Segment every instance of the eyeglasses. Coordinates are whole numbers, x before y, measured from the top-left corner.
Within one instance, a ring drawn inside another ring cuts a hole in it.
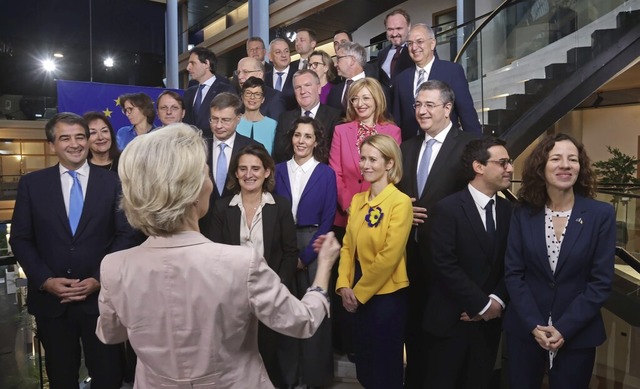
[[[127,107],[129,108],[124,108],[122,109],[122,113],[126,115],[130,115],[133,112],[134,108],[138,108],[136,107]]]
[[[241,75],[247,75],[252,73],[262,71],[258,69],[259,70],[236,70],[234,71],[234,75],[238,76]]]
[[[424,108],[429,111],[433,111],[436,107],[440,106],[444,106],[444,102],[443,104],[426,103],[422,103],[418,102],[419,103],[414,103],[413,106],[414,110],[418,111]]]
[[[230,126],[232,123],[234,119],[235,118],[224,118],[210,117],[209,122],[214,125],[216,125],[219,123],[226,127]]]
[[[503,168],[505,169],[510,165],[514,166],[513,165],[513,159],[501,159],[499,160],[487,160],[487,162],[490,162],[498,164]]]
[[[262,92],[254,92],[247,91],[243,92],[243,94],[244,97],[250,99],[261,99],[264,95],[264,93]]]
[[[420,39],[422,40],[411,41],[407,41],[405,42],[408,48],[410,48],[415,45],[419,47],[424,47],[427,41],[428,40],[424,40]]]
[[[338,61],[343,58],[348,57],[352,57],[352,55],[346,55],[338,56],[337,54],[336,59],[336,61]]]
[[[325,65],[324,64],[323,62],[310,62],[308,65],[309,67],[314,69],[321,65]]]
[[[365,105],[370,105],[373,100],[373,98],[369,96],[364,96],[362,97],[353,97],[349,99],[349,101],[351,104],[352,105],[357,105],[361,103]]]
[[[158,111],[165,112],[176,112],[182,109],[181,107],[175,106],[162,106],[158,108]]]

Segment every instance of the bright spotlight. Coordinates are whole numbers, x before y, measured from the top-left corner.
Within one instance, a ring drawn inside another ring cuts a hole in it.
[[[50,59],[47,59],[42,61],[42,65],[44,70],[48,72],[50,72],[55,71],[56,67],[55,63],[54,61]]]
[[[288,31],[285,35],[287,39],[291,42],[294,42],[296,38],[296,32]]]
[[[63,53],[57,52],[52,55],[57,58],[62,58],[64,57]]]
[[[104,59],[104,66],[110,68],[114,66],[114,59],[111,57],[106,57],[108,58]]]

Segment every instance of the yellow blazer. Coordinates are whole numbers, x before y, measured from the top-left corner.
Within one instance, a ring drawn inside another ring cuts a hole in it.
[[[413,213],[411,201],[409,197],[397,189],[393,184],[389,184],[383,191],[372,200],[368,201],[370,190],[356,194],[352,199],[349,217],[340,257],[336,290],[343,287],[353,288],[355,296],[360,303],[365,304],[373,295],[392,293],[409,285],[406,267],[406,257],[405,248],[411,229]],[[355,261],[356,257],[360,263],[362,271],[362,276],[354,287],[355,267]]]

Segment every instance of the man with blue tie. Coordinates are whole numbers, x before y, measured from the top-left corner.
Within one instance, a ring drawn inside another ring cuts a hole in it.
[[[186,112],[183,121],[186,123],[194,125],[202,130],[204,138],[211,138],[211,130],[209,124],[209,107],[211,102],[216,95],[223,92],[234,92],[234,89],[227,79],[215,76],[217,62],[217,58],[213,52],[203,47],[195,47],[190,50],[190,55],[187,69],[192,79],[197,81],[199,85],[194,85],[187,89],[184,94],[184,100]]]
[[[297,63],[291,63],[289,43],[284,38],[275,38],[270,42],[269,49],[269,56],[270,60],[273,65],[273,69],[265,75],[264,80],[267,85],[283,93],[285,100],[287,110],[291,110],[297,107],[296,101],[293,88],[293,74],[298,70]]]
[[[89,129],[85,120],[73,113],[58,113],[44,127],[51,151],[60,159],[58,165],[25,175],[19,183],[11,230],[10,244],[17,259],[27,275],[28,283],[28,311],[35,316],[38,337],[46,352],[45,363],[51,389],[78,388],[81,357],[80,340],[92,388],[116,389],[121,387],[123,372],[120,345],[103,345],[94,334],[99,313],[97,300],[100,287],[100,263],[106,254],[135,245],[133,232],[119,208],[120,186],[117,174],[91,165],[87,162]]]
[[[441,199],[462,189],[467,183],[463,174],[460,159],[464,146],[478,135],[461,131],[450,119],[455,100],[453,91],[446,83],[439,81],[427,81],[419,86],[414,108],[416,119],[422,131],[421,136],[415,136],[401,144],[404,174],[397,187],[410,197],[414,203],[413,229],[407,244],[407,271],[410,283],[408,290],[409,294],[409,316],[407,322],[406,342],[407,364],[405,372],[405,388],[422,388],[425,379],[428,338],[422,326],[423,315],[429,288],[431,263],[429,240],[431,219],[428,214],[433,206]]]
[[[510,186],[514,166],[503,141],[492,136],[469,142],[463,151],[462,162],[465,176],[469,181],[467,187],[441,200],[429,212],[432,226],[430,236],[431,257],[434,274],[426,306],[423,326],[432,338],[428,351],[427,379],[425,387],[444,389],[487,389],[497,387],[490,383],[495,364],[502,326],[501,316],[508,299],[504,278],[504,261],[512,207],[510,202],[496,194]]]

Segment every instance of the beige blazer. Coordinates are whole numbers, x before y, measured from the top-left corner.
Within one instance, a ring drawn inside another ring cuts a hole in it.
[[[138,357],[134,388],[273,388],[258,352],[257,337],[258,320],[275,330],[286,335],[303,338],[310,337],[322,322],[329,309],[328,300],[319,292],[308,292],[301,301],[291,295],[265,261],[248,248],[213,243],[197,232],[182,232],[169,237],[150,237],[141,246],[107,255],[101,265],[101,289],[99,297],[100,316],[98,320],[96,333],[99,339],[109,344],[122,342],[128,338]]]

